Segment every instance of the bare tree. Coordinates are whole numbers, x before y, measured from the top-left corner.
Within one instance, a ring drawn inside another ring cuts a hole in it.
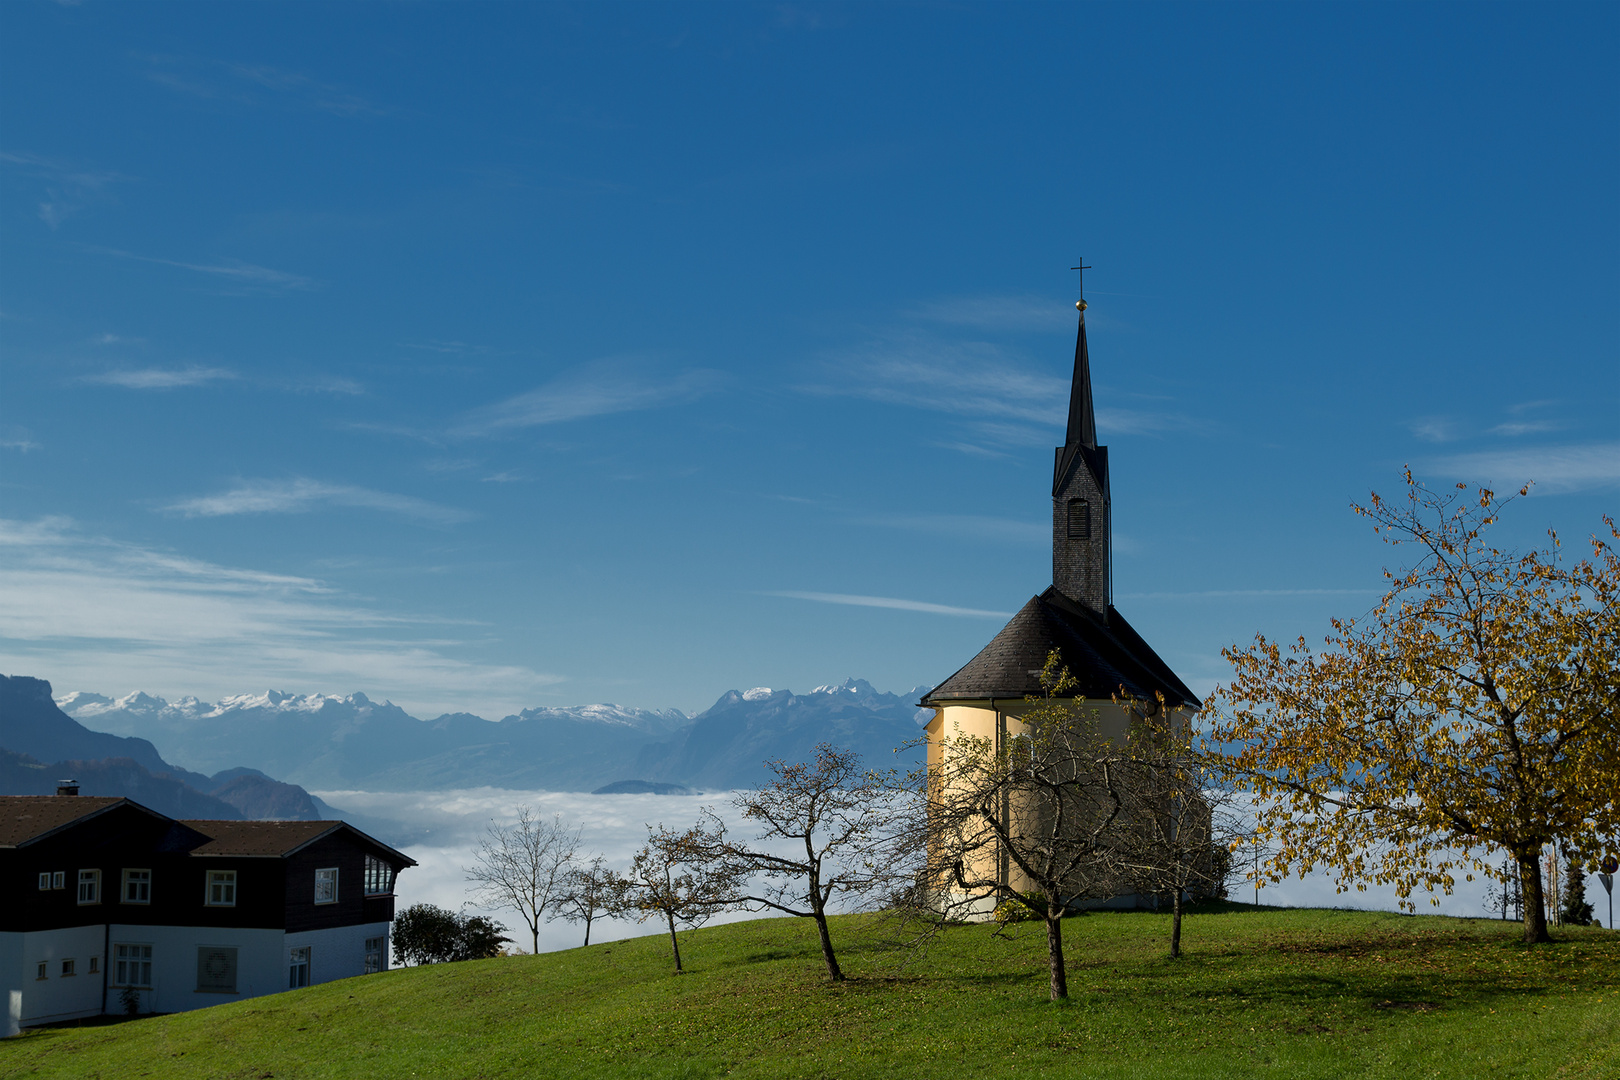
[[[970,913],[986,901],[1029,906],[1044,920],[1047,938],[1051,998],[1057,1000],[1068,996],[1060,920],[1075,900],[1112,897],[1128,889],[1128,873],[1119,842],[1119,824],[1127,809],[1127,786],[1131,772],[1128,753],[1099,734],[1093,710],[1064,696],[1076,685],[1056,651],[1050,653],[1041,676],[1045,698],[1029,698],[1031,707],[1021,718],[1026,732],[997,745],[993,739],[959,734],[941,739],[938,759],[926,772],[927,865],[923,875],[925,900],[945,916]]]
[[[564,891],[564,878],[573,863],[581,831],[556,815],[549,821],[534,817],[529,807],[520,806],[517,824],[506,828],[492,823],[479,846],[474,867],[464,869],[467,879],[477,884],[476,894],[489,905],[516,910],[531,933],[533,951],[538,952],[538,928]]]
[[[624,874],[611,876],[611,913],[629,915],[639,922],[660,915],[668,926],[676,972],[683,972],[676,925],[700,926],[716,913],[736,904],[740,874],[736,866],[713,855],[724,843],[723,823],[712,829],[699,824],[682,832],[649,826],[649,840]]]
[[[564,873],[561,893],[556,898],[553,912],[547,919],[560,918],[570,922],[584,922],[584,946],[588,946],[592,922],[599,913],[605,913],[611,908],[613,877],[601,855],[595,855],[588,864],[577,862]]]
[[[1170,957],[1179,957],[1185,899],[1195,896],[1222,896],[1231,867],[1230,843],[1240,834],[1229,795],[1206,749],[1197,744],[1190,724],[1166,707],[1161,696],[1151,703],[1116,695],[1115,700],[1128,718],[1125,759],[1122,763],[1126,812],[1121,815],[1116,841],[1126,877],[1138,893],[1169,900],[1172,910]]]
[[[827,921],[827,907],[834,894],[875,893],[889,883],[885,860],[878,858],[891,808],[894,773],[862,772],[859,754],[824,743],[817,745],[815,763],[766,762],[777,779],[758,789],[736,793],[733,801],[746,818],[761,822],[762,830],[751,844],[726,843],[714,853],[754,881],[763,881],[759,894],[742,896],[742,900],[815,921],[827,971],[835,982],[844,978],[833,948]]]

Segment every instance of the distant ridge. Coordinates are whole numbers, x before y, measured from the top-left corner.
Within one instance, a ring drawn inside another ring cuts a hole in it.
[[[766,760],[807,758],[818,742],[829,741],[857,750],[875,767],[914,763],[915,753],[901,760],[892,751],[918,734],[916,701],[929,687],[917,687],[902,695],[880,692],[864,680],[852,678],[799,695],[765,687],[729,691],[696,718],[677,710],[634,709],[611,704],[531,708],[493,722],[468,713],[451,713],[423,722],[389,702],[376,703],[361,692],[344,696],[270,691],[232,696],[211,704],[189,696],[172,703],[140,691],[117,698],[81,691],[63,695],[58,704],[76,719],[111,732],[153,740],[188,768],[213,773],[244,762],[314,790],[400,791],[479,787],[592,792],[631,779],[710,790],[752,785],[764,778]]]
[[[639,780],[621,780],[593,790],[591,794],[601,795],[608,794],[694,795],[698,793],[682,784]]]
[[[170,816],[192,818],[275,820],[319,820],[331,813],[302,788],[276,780],[253,768],[234,768],[210,776],[177,768],[163,759],[149,740],[93,731],[65,713],[52,698],[50,683],[38,678],[0,675],[0,793],[15,795],[54,794],[58,780],[77,779],[82,794],[127,796]]]

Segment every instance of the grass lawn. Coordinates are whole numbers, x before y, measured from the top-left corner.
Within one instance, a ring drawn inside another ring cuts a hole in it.
[[[808,920],[769,919],[682,933],[687,975],[672,974],[667,938],[654,936],[564,952],[394,971],[191,1012],[100,1027],[37,1030],[0,1043],[0,1076],[99,1078],[570,1077],[943,1078],[947,1077],[1336,1078],[1620,1077],[1620,933],[1580,928],[1558,930],[1555,944],[1530,948],[1516,944],[1517,926],[1500,922],[1329,910],[1283,910],[1224,904],[1189,916],[1182,960],[1167,959],[1168,917],[1145,913],[1093,913],[1064,921],[1072,999],[1048,1002],[1041,924],[1017,926],[1009,939],[982,925],[952,929],[919,956],[898,948],[870,917],[843,916],[833,926],[848,982],[827,982]]]

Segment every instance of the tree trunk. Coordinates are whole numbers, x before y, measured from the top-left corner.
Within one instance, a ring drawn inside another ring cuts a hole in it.
[[[673,913],[665,911],[671,940],[676,972],[680,974],[683,970],[679,950]]]
[[[1523,941],[1527,944],[1545,943],[1551,940],[1547,927],[1538,850],[1527,854],[1517,856],[1520,876],[1523,917]]]
[[[1178,958],[1180,954],[1180,943],[1183,909],[1183,895],[1181,887],[1176,887],[1173,891],[1172,932],[1170,948],[1170,958]]]
[[[591,926],[593,912],[587,912],[584,919],[585,925],[584,947],[588,947],[590,930]]]
[[[532,936],[532,953],[538,956],[538,916],[535,920],[529,923]]]
[[[1046,918],[1046,923],[1050,972],[1050,996],[1053,1001],[1067,999],[1066,971],[1062,945],[1061,920],[1061,909],[1054,914],[1049,903]]]
[[[816,903],[813,909],[814,917],[818,930],[822,952],[830,977],[834,981],[843,981],[845,977],[841,970],[836,958],[831,941],[824,908],[821,903]]]

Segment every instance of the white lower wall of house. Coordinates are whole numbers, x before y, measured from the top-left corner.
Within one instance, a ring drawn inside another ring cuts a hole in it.
[[[383,953],[385,971],[390,944],[387,940],[391,924],[387,922],[373,923],[286,934],[285,951],[290,954],[292,949],[310,947],[310,981],[312,985],[363,974],[365,970],[366,939],[385,937]],[[286,988],[288,963],[284,961],[282,989]]]
[[[0,933],[0,970],[4,970],[7,1011],[5,1034],[15,1034],[19,1027],[96,1015],[101,1011],[104,928],[98,925],[42,931]],[[73,960],[74,974],[62,975],[62,965],[65,960]],[[38,978],[38,964],[46,963],[46,978]],[[98,970],[91,972],[91,958],[96,958]]]
[[[133,989],[139,1012],[181,1012],[286,989],[286,974],[282,944],[285,933],[278,929],[214,928],[120,925],[110,927],[111,959],[107,1012],[116,1014],[125,1011],[124,991],[117,981],[116,960],[118,944],[152,946],[152,986]],[[200,947],[221,947],[237,949],[236,993],[198,991],[198,951]]]
[[[130,988],[138,1013],[176,1013],[288,989],[291,949],[310,948],[311,984],[365,974],[366,940],[384,937],[383,966],[388,967],[390,922],[366,924],[289,934],[276,929],[174,927],[111,924],[32,932],[0,932],[0,995],[6,1008],[3,1035],[15,1034],[23,1027],[97,1015],[103,1011],[103,970],[107,972],[105,1009],[114,1015],[126,1011],[125,988],[116,981],[116,945],[151,946],[151,986]],[[233,948],[237,950],[236,992],[198,990],[198,953],[200,948]],[[74,975],[62,976],[62,960],[74,960]],[[38,978],[38,964],[46,963],[46,978]]]

